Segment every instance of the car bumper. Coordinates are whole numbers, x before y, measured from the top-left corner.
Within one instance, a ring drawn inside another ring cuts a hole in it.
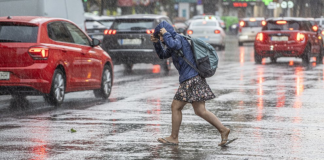
[[[109,49],[108,52],[112,59],[114,64],[118,64],[133,63],[131,64],[140,63],[147,63],[158,64],[163,62],[163,60],[159,58],[157,54],[154,49]]]
[[[299,57],[303,54],[305,47],[306,44],[302,43],[296,44],[275,44],[271,45],[267,44],[255,43],[254,46],[256,53],[264,57]]]
[[[239,35],[238,37],[238,41],[241,42],[254,42],[255,40],[255,35]]]
[[[52,74],[48,69],[48,65],[44,63],[36,63],[32,65],[27,67],[0,67],[0,71],[4,72],[8,72],[11,74],[10,75],[9,79],[4,80],[0,80],[0,95],[17,94],[37,94],[37,95],[50,92],[51,84]]]

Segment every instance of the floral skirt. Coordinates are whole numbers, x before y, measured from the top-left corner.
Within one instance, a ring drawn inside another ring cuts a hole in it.
[[[209,86],[206,82],[207,81],[199,76],[199,75],[192,78],[181,83],[174,97],[174,100],[176,100],[188,102],[190,103],[198,101],[204,101],[209,100],[215,98],[215,96],[211,90]]]

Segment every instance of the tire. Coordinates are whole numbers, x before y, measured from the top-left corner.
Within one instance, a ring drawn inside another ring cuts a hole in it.
[[[133,64],[131,63],[126,63],[125,65],[124,63],[124,68],[126,72],[131,72],[133,67]]]
[[[324,55],[323,51],[324,53],[323,49],[324,50],[322,46],[321,49],[321,50],[318,56],[317,58],[316,56],[316,64],[323,64],[323,53]]]
[[[302,63],[306,65],[308,65],[310,62],[310,54],[311,50],[310,45],[307,45],[304,50],[304,52],[302,56]]]
[[[276,63],[277,62],[277,58],[273,57],[270,57],[271,63]]]
[[[50,93],[46,95],[44,95],[44,99],[50,104],[56,106],[60,106],[62,103],[64,99],[65,93],[65,76],[63,72],[59,69],[56,69],[54,72],[52,82]]]
[[[243,46],[243,42],[238,42],[239,47],[240,46]]]
[[[256,64],[261,64],[262,60],[262,57],[255,52],[254,53],[254,59]]]
[[[99,98],[106,99],[110,96],[112,88],[112,71],[110,66],[106,65],[105,66],[103,70],[101,83],[101,87],[100,89],[94,90],[94,94],[96,98]]]
[[[164,62],[160,65],[162,69],[165,73],[169,73],[169,72],[171,69],[171,64],[170,59],[166,59],[168,60],[164,60]]]

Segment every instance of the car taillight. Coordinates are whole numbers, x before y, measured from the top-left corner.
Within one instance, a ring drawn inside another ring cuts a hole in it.
[[[242,21],[238,24],[242,27],[244,27],[245,23],[246,22]]]
[[[189,35],[193,34],[193,31],[192,30],[188,30],[187,33]]]
[[[277,22],[275,23],[280,25],[281,23],[281,25],[286,24],[287,24],[287,21],[275,21]]]
[[[324,30],[320,32],[322,33],[320,34],[324,35]]]
[[[313,27],[312,25],[312,30],[315,32],[319,31],[318,30],[318,26],[314,25]]]
[[[104,32],[105,35],[112,35],[116,34],[116,30],[110,30],[106,29]]]
[[[49,49],[45,47],[32,47],[28,49],[28,52],[33,59],[42,60],[46,60],[48,58],[49,54]]]
[[[264,26],[266,25],[266,21],[264,19],[262,22],[261,20],[261,25]]]
[[[305,35],[301,33],[297,33],[297,35],[296,40],[299,41],[304,41],[305,39]]]
[[[263,33],[258,33],[256,37],[256,41],[258,41],[262,42],[264,40],[264,36]]]
[[[215,30],[214,32],[215,34],[219,34],[220,32],[220,30]]]
[[[148,34],[154,33],[154,29],[149,30],[148,28],[146,31],[147,35]]]

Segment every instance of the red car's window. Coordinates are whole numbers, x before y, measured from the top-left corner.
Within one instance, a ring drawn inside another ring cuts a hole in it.
[[[264,26],[262,30],[302,30],[302,28],[299,22],[297,21],[287,21],[287,22],[283,24],[282,22],[281,24],[279,23],[278,25],[277,21],[268,21],[266,25],[267,26]]]
[[[49,38],[51,38],[53,40],[57,41],[73,43],[73,40],[71,36],[64,26],[63,23],[59,22],[53,22],[48,24],[48,34]]]
[[[63,23],[65,24],[73,39],[74,43],[84,45],[90,45],[89,39],[87,37],[81,30],[74,25],[70,23],[66,22]]]
[[[35,43],[37,42],[38,26],[34,26],[21,24],[9,23],[0,23],[0,42],[5,42],[10,43],[14,42],[27,43]]]

